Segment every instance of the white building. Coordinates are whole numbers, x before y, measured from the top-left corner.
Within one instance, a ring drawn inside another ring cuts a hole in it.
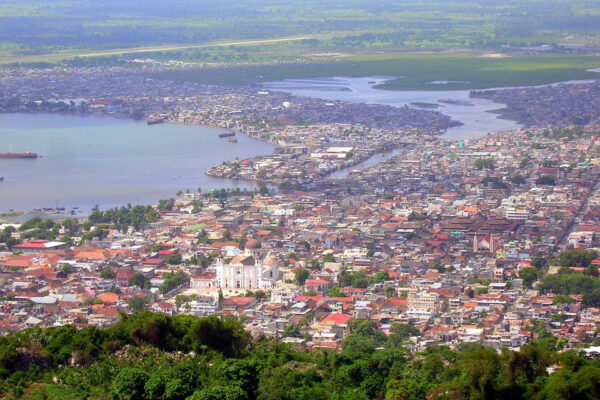
[[[279,278],[279,271],[274,261],[268,257],[262,262],[251,256],[243,255],[238,255],[226,263],[221,259],[218,259],[214,268],[216,272],[216,280],[220,288],[255,290],[272,289]]]

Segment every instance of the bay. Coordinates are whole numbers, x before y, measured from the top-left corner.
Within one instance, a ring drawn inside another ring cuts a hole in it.
[[[77,206],[85,215],[96,203],[103,209],[128,204],[152,204],[161,199],[173,197],[178,190],[196,191],[199,187],[204,191],[215,188],[236,188],[252,190],[256,187],[252,182],[213,178],[205,175],[206,169],[237,157],[241,159],[273,153],[273,145],[237,133],[238,144],[217,136],[223,129],[197,126],[168,124],[148,125],[144,122],[106,117],[73,116],[49,114],[0,114],[0,152],[23,152],[28,150],[40,154],[42,159],[0,159],[0,176],[5,177],[0,183],[0,211],[64,207],[68,210]]]

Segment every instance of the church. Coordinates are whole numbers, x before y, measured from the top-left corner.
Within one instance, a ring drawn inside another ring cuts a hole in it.
[[[252,239],[247,242],[244,253],[237,255],[229,260],[217,259],[214,268],[216,273],[216,277],[219,287],[226,289],[265,290],[272,289],[279,278],[279,270],[275,261],[268,257],[261,261],[261,245],[259,241]]]

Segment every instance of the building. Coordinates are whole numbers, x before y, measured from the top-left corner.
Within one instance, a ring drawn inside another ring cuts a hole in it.
[[[439,310],[439,299],[438,295],[434,293],[420,292],[412,292],[408,294],[407,302],[408,314],[421,315],[428,315],[436,314]]]

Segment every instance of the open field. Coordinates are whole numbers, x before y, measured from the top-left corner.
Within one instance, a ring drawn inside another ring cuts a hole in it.
[[[597,1],[531,0],[525,2],[517,0],[490,1],[476,0],[411,0],[374,2],[370,0],[240,0],[233,2],[225,0],[146,0],[141,7],[139,0],[106,0],[99,2],[55,0],[48,2],[36,0],[0,0],[0,53],[4,58],[13,57],[15,63],[27,56],[48,56],[55,61],[55,55],[69,56],[76,54],[112,52],[116,49],[159,48],[167,44],[174,47],[198,43],[232,42],[318,35],[327,36],[311,39],[311,48],[332,51],[346,51],[394,47],[407,50],[448,48],[499,49],[506,45],[519,46],[570,44],[598,45],[600,36],[600,5]]]
[[[155,78],[203,83],[228,84],[246,84],[290,78],[302,78],[332,76],[384,76],[401,77],[379,86],[384,89],[397,90],[432,90],[477,89],[545,84],[567,80],[600,78],[599,74],[587,70],[600,67],[600,56],[570,55],[519,56],[511,57],[483,57],[471,54],[398,54],[396,55],[366,55],[343,57],[323,61],[292,64],[272,64],[266,65],[205,68],[157,72],[149,75]],[[432,84],[433,81],[451,81],[446,84]]]
[[[219,48],[235,46],[242,46],[271,45],[306,40],[312,38],[312,36],[298,36],[296,37],[290,37],[273,39],[253,40],[242,41],[220,42],[197,44],[149,46],[141,47],[116,49],[112,50],[91,52],[83,50],[73,50],[57,52],[52,54],[15,56],[6,51],[0,51],[0,64],[26,63],[47,62],[54,63],[75,58],[102,57],[129,55],[143,55],[149,53],[163,53],[168,54],[175,51],[186,50]]]

